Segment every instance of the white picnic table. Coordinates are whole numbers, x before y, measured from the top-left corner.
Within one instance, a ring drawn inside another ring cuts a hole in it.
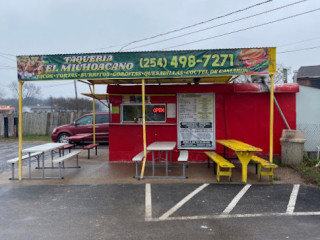
[[[28,153],[29,155],[29,179],[37,179],[39,178],[32,178],[31,175],[31,154],[37,152],[42,152],[42,178],[39,179],[45,179],[46,178],[44,172],[45,167],[44,166],[44,153],[47,152],[51,151],[51,160],[53,160],[53,151],[63,146],[69,144],[67,143],[45,143],[47,144],[43,144],[35,146],[28,148],[22,150],[23,153]],[[52,167],[53,169],[53,166]]]
[[[168,178],[168,154],[170,151],[170,159],[172,162],[172,152],[176,146],[176,142],[166,141],[156,141],[147,146],[147,150],[150,151],[152,151],[152,176],[149,177],[164,178]],[[164,176],[155,176],[155,154],[154,154],[157,150],[159,153],[159,154],[158,158],[160,162],[162,160],[161,156],[161,152],[165,152],[165,156],[164,161],[165,159],[166,175]]]

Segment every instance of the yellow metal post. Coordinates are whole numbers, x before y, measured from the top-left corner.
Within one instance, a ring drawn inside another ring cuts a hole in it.
[[[274,74],[270,75],[270,80],[271,78],[270,85],[270,136],[269,157],[269,161],[272,162],[273,162],[273,137],[274,119],[274,75],[272,75]]]
[[[146,131],[145,114],[145,81],[146,80],[142,79],[142,112],[143,130],[143,145],[144,157],[142,167],[140,178],[141,179],[143,179],[145,167],[146,161]]]
[[[19,152],[18,154],[19,158],[19,180],[22,180],[22,143],[23,131],[22,133],[23,126],[22,106],[23,103],[22,98],[22,87],[24,82],[23,81],[19,81],[19,125],[18,130]]]
[[[94,98],[95,92],[95,86],[93,83],[92,87],[93,85],[92,91],[93,95],[93,99],[92,97],[93,101],[93,143],[94,145],[96,141],[95,126],[95,96]]]

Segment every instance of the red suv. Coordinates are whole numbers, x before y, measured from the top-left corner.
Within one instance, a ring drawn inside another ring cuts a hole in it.
[[[82,116],[71,124],[69,124],[57,127],[52,131],[51,137],[53,142],[69,142],[64,138],[71,136],[79,134],[93,133],[93,114],[87,114]],[[95,113],[95,120],[96,124],[95,127],[96,137],[96,141],[103,142],[109,142],[109,117],[108,113]],[[93,141],[93,135],[84,139],[84,141]]]

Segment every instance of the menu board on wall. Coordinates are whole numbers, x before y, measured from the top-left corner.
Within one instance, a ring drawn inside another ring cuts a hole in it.
[[[178,94],[178,149],[215,149],[215,136],[214,97],[214,93],[191,93],[186,94]]]

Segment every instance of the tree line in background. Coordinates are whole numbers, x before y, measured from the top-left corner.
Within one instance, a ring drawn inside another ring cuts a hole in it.
[[[30,109],[31,107],[36,108],[46,107],[47,109],[46,111],[56,112],[63,111],[76,111],[80,110],[89,112],[92,111],[92,99],[88,98],[79,98],[76,100],[75,98],[53,97],[49,97],[45,99],[40,98],[41,94],[41,88],[32,83],[28,83],[23,85],[23,90],[22,95],[24,110]],[[0,91],[0,105],[9,105],[17,110],[19,106],[19,89],[18,82],[14,81],[10,83],[9,87],[14,97],[10,98],[5,98],[6,94]],[[107,109],[105,105],[96,100],[96,111],[106,111]]]

